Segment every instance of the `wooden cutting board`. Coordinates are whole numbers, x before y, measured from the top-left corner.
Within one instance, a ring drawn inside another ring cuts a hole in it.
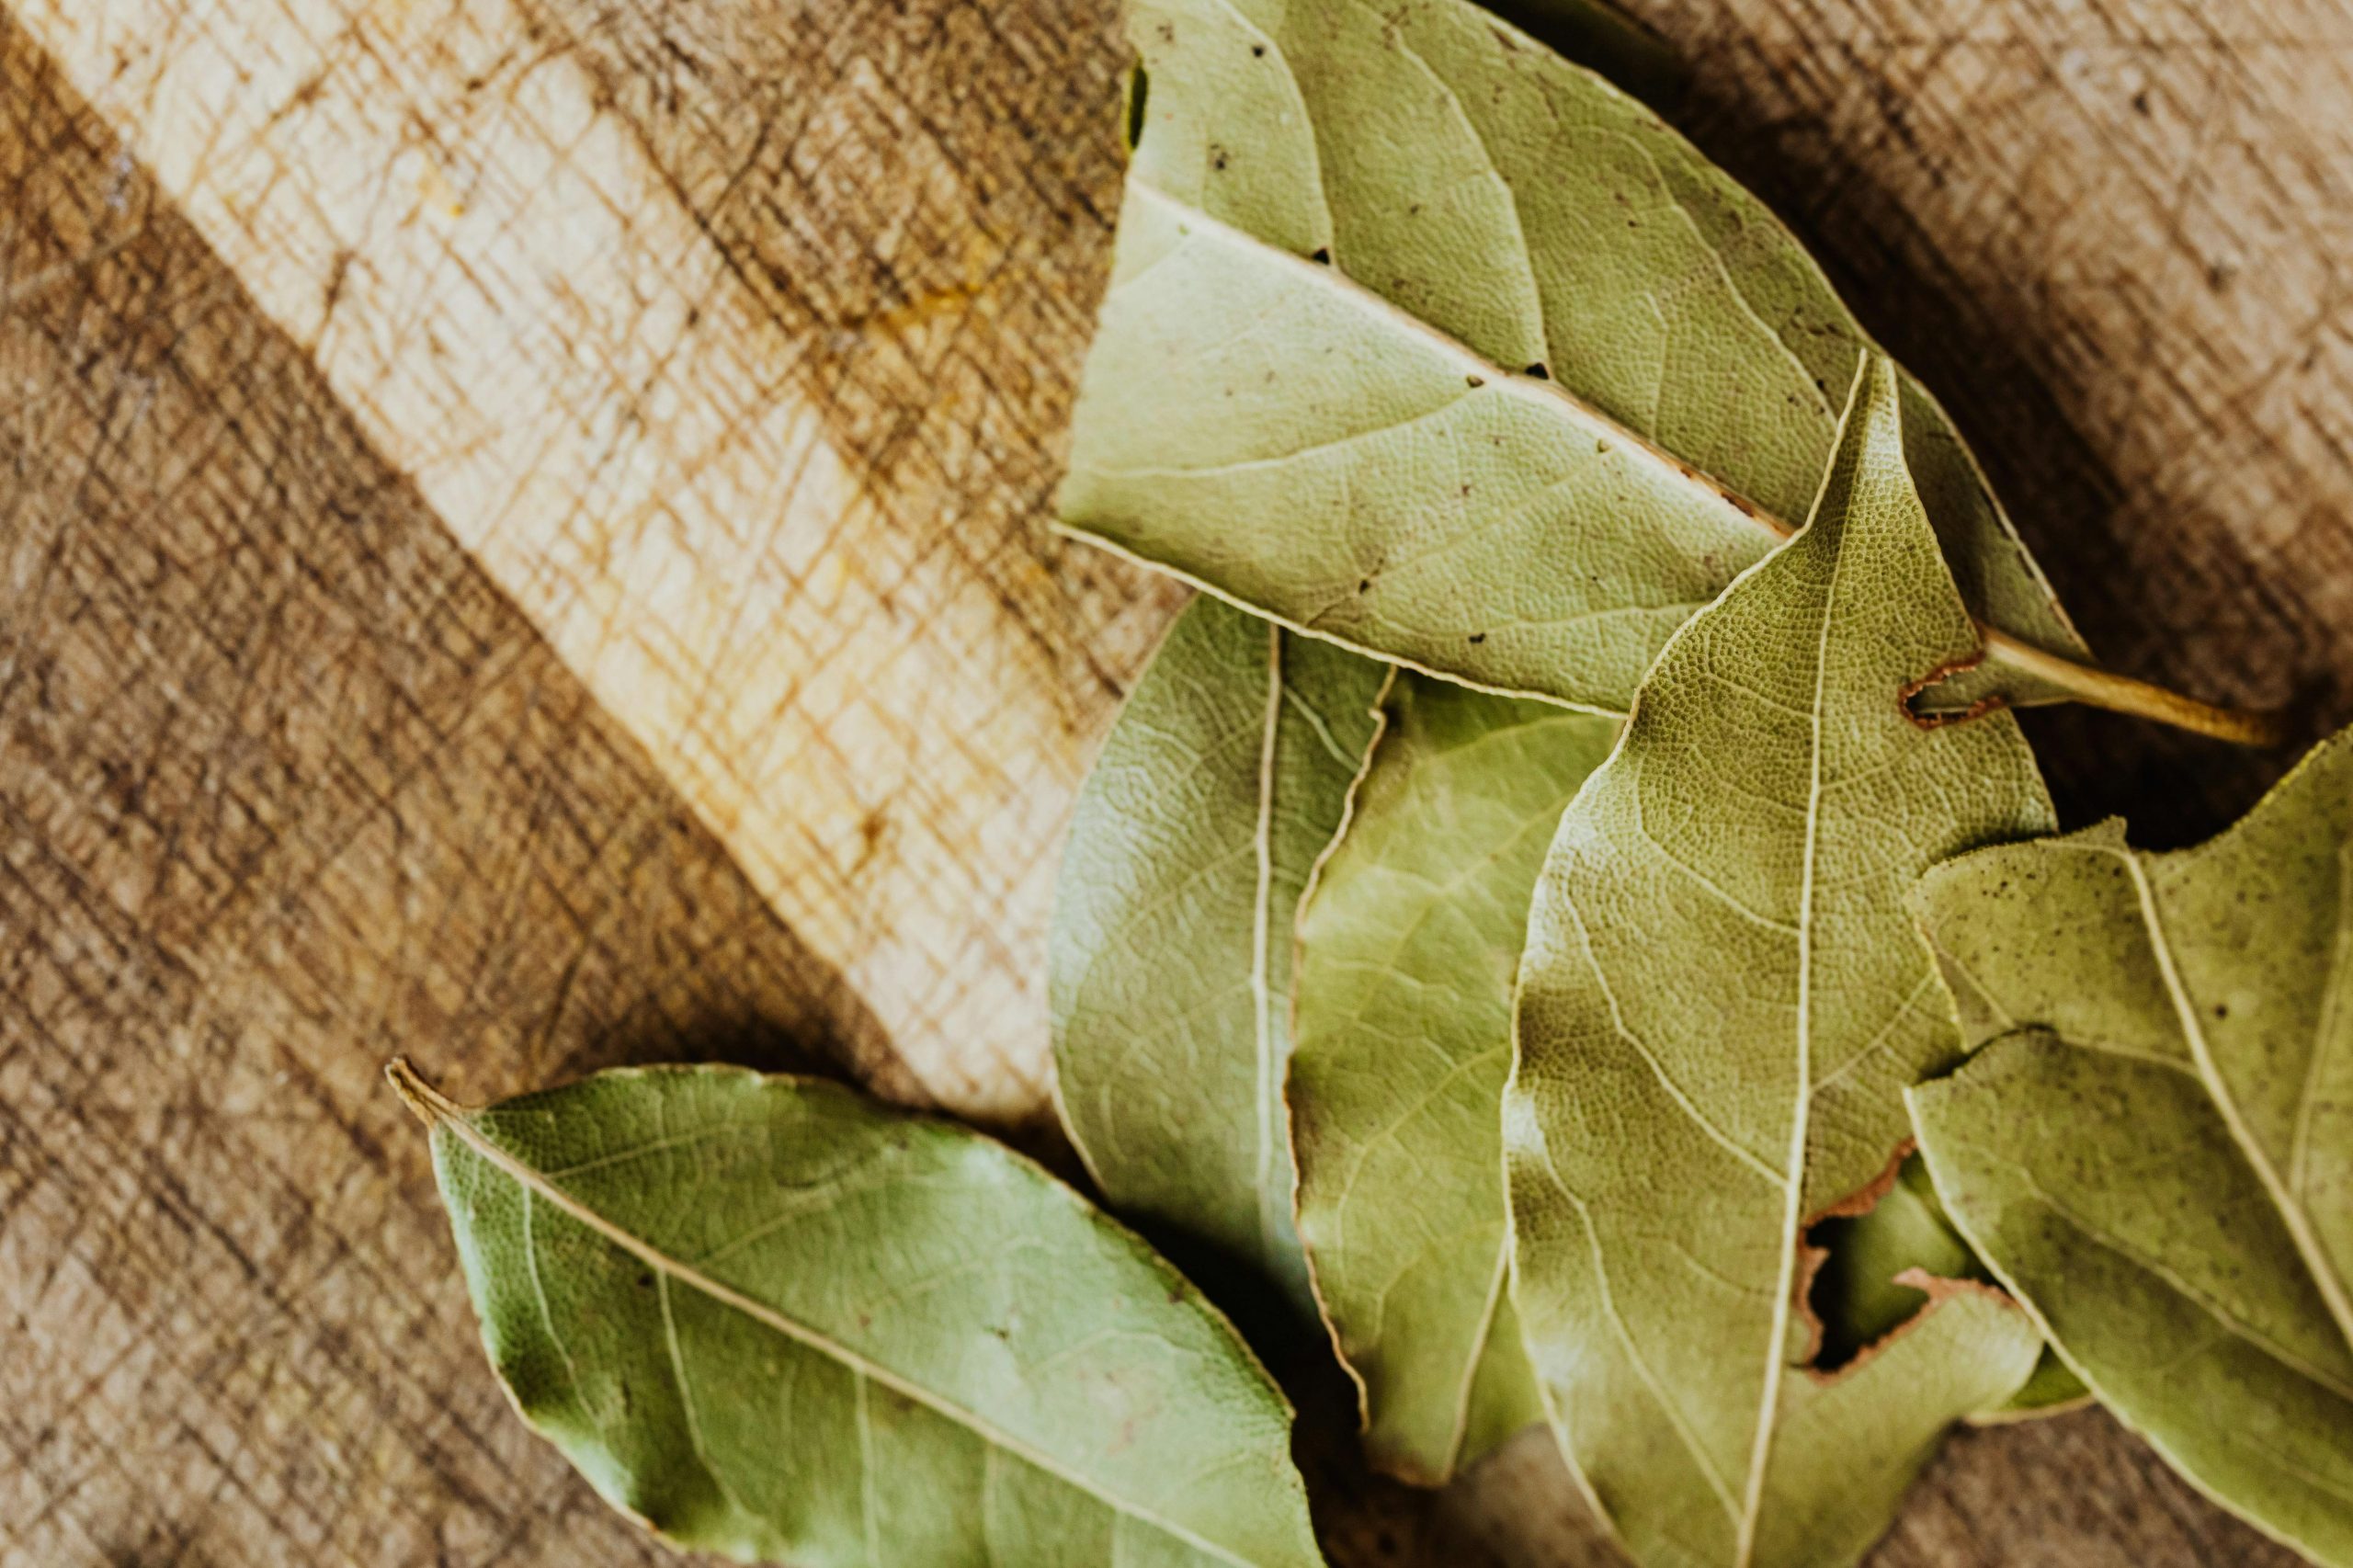
[[[2,0],[0,9],[0,1562],[29,1563],[639,1563],[662,1559],[512,1418],[483,1363],[419,1139],[376,1076],[402,1051],[465,1096],[492,1096],[618,1061],[698,1057],[830,1067],[1043,1141],[1042,934],[1058,828],[1095,744],[1180,595],[1042,530],[1072,388],[1108,256],[1120,51],[1100,0]],[[2353,711],[2353,13],[2319,0],[2204,6],[2144,0],[1754,0],[1644,3],[1696,72],[1687,123],[1825,251],[1869,321],[1949,401],[2094,642],[2120,667],[2229,699],[2298,699],[2315,726]],[[2164,1564],[2275,1559],[2098,1414],[1959,1437],[1929,1474],[1879,1562]],[[1341,1563],[1608,1562],[1541,1442],[1435,1500],[1365,1482],[1337,1455],[1313,1463]],[[2284,766],[2076,713],[2035,727],[2071,820],[2122,810],[2162,843],[2219,826]]]

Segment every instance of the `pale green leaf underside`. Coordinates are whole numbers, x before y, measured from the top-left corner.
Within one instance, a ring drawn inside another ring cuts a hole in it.
[[[2031,1377],[2002,1408],[1973,1416],[1976,1425],[1997,1425],[2068,1413],[2084,1408],[2094,1401],[2089,1389],[2062,1358],[2046,1343]]]
[[[1549,1410],[1574,1462],[1645,1563],[1817,1564],[1851,1561],[1876,1537],[1943,1426],[2006,1399],[2029,1374],[2039,1344],[2024,1315],[1979,1291],[1953,1296],[1828,1385],[1800,1370],[1808,1335],[1794,1301],[1803,1221],[1878,1177],[1908,1133],[1902,1088],[1958,1056],[1960,1037],[1903,898],[1922,869],[1967,847],[2050,829],[2052,812],[2029,750],[2007,714],[1927,731],[1908,721],[1896,695],[1906,675],[1967,653],[1974,636],[1903,463],[1899,381],[1876,358],[1858,381],[1846,429],[1808,528],[1678,632],[1644,684],[1625,740],[1565,812],[1535,893],[1517,1006],[1518,1056],[1505,1124],[1518,1310]]]
[[[1811,1242],[1827,1249],[1808,1292],[1809,1302],[1823,1324],[1825,1346],[1868,1346],[1910,1322],[1927,1301],[1928,1279],[1995,1285],[1995,1278],[1942,1210],[1921,1156],[1915,1151],[1904,1159],[1893,1187],[1859,1218],[1834,1220],[1809,1227]],[[1985,1425],[2017,1422],[2079,1408],[2089,1400],[2089,1392],[2046,1344],[2027,1382],[1996,1408],[1971,1412],[1972,1423]]]
[[[470,1113],[412,1085],[405,1092],[433,1118],[436,1166],[491,1358],[520,1410],[609,1500],[683,1545],[801,1568],[1193,1568],[1320,1563],[1289,1447],[1289,1407],[1228,1324],[1139,1242],[1035,1166],[964,1128],[890,1113],[837,1086],[728,1069],[620,1071]]]
[[[1320,867],[1302,914],[1295,1002],[1296,1045],[1288,1093],[1299,1173],[1299,1225],[1334,1341],[1362,1390],[1368,1453],[1379,1468],[1433,1484],[1541,1415],[1505,1285],[1506,1226],[1500,1172],[1499,1100],[1510,1061],[1510,997],[1534,881],[1563,807],[1615,741],[1619,722],[1540,702],[1494,696],[1407,674],[1384,699],[1386,724],[1352,800],[1347,829]]]
[[[1062,512],[1067,526],[1321,637],[1481,687],[1620,712],[1665,638],[1778,540],[1753,514],[1802,518],[1830,452],[1838,407],[1866,339],[1810,259],[1772,216],[1638,102],[1461,0],[1138,0],[1129,14],[1149,85],[1102,322],[1083,384]],[[1909,380],[1900,381],[1907,454],[1968,605],[2024,642],[2073,655],[2081,648],[1941,411]]]
[[[1330,645],[1294,636],[1205,596],[1184,611],[1125,706],[1077,800],[1059,875],[1048,970],[1059,1108],[1067,1131],[1111,1205],[1124,1216],[1210,1245],[1289,1288],[1303,1311],[1313,1312],[1292,1221],[1292,1176],[1280,1091],[1290,1051],[1289,1006],[1296,912],[1312,868],[1339,826],[1348,789],[1375,734],[1373,708],[1389,669]]]
[[[1922,1289],[1899,1278],[1915,1268],[1937,1279],[1987,1281],[1977,1260],[1940,1211],[1921,1161],[1915,1153],[1904,1159],[1866,1212],[1819,1221],[1808,1228],[1809,1245],[1824,1252],[1807,1287],[1807,1304],[1822,1323],[1826,1354],[1836,1361],[1893,1333],[1917,1314],[1927,1299]]]
[[[1914,1091],[1922,1143],[1949,1210],[1995,1268],[2047,1323],[2056,1346],[2102,1401],[2225,1506],[2324,1562],[2353,1564],[2353,735],[2326,742],[2238,826],[2200,848],[2159,856],[2130,849],[2116,824],[2058,840],[1983,852],[1938,869],[1923,883],[1919,900],[1973,1040],[1992,1040],[1955,1075]]]
[[[1906,1155],[1889,1187],[1862,1215],[1821,1221],[1808,1227],[1809,1245],[1823,1252],[1807,1290],[1807,1302],[1822,1324],[1824,1364],[1839,1364],[1914,1321],[1940,1282],[1995,1284],[1992,1276],[1943,1211],[1917,1151]],[[2046,1345],[2031,1377],[1999,1407],[1970,1413],[1973,1424],[2010,1423],[2078,1408],[2091,1397],[2083,1385]]]

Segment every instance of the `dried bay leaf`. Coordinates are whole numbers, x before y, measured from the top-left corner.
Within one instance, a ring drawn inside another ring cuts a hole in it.
[[[2109,1408],[2215,1500],[2322,1562],[2353,1563],[2353,733],[2325,742],[2240,824],[2202,846],[2166,855],[2135,851],[2113,822],[2066,838],[1983,851],[1929,873],[1918,899],[1973,1043],[1985,1042],[1956,1073],[1911,1091],[1924,1152],[1949,1210],[1996,1273],[2043,1322],[2058,1351]]]
[[[1907,1152],[1886,1174],[1883,1190],[1868,1190],[1855,1206],[1861,1212],[1833,1212],[1806,1228],[1807,1260],[1800,1264],[1805,1303],[1821,1326],[1823,1338],[1808,1363],[1825,1368],[1843,1366],[1915,1317],[1926,1303],[1927,1280],[1992,1280],[1940,1210],[1917,1152]],[[1927,1278],[1908,1278],[1916,1269]]]
[[[1812,500],[1864,335],[1800,245],[1766,210],[1638,102],[1462,0],[1137,0],[1128,11],[1144,76],[1113,280],[1081,392],[1064,525],[1318,636],[1477,686],[1621,712],[1665,638],[1772,547]],[[1945,415],[1908,377],[1900,381],[1908,458],[1969,607],[2002,632],[1987,647],[2000,686],[2023,700],[2051,698],[2082,647]],[[1938,694],[1958,704],[1982,688],[1962,681]]]
[[[2026,744],[2006,713],[1926,730],[1904,712],[1899,693],[1921,672],[1968,656],[1976,639],[1906,470],[1902,381],[1875,356],[1865,364],[1809,528],[1678,631],[1644,684],[1625,739],[1565,813],[1535,893],[1517,1004],[1517,1066],[1504,1103],[1516,1300],[1548,1411],[1572,1461],[1638,1558],[1648,1563],[1824,1564],[1853,1561],[1874,1540],[1946,1424],[2006,1400],[2030,1374],[2040,1341],[2026,1315],[1991,1291],[1958,1286],[1835,1377],[1815,1377],[1798,1292],[1807,1223],[1880,1178],[1909,1131],[1902,1088],[1960,1055],[1961,1037],[1903,899],[1920,871],[1964,847],[2050,830],[2052,812]]]
[[[1868,1210],[1857,1215],[1837,1212],[1807,1227],[1807,1249],[1814,1260],[1805,1290],[1808,1307],[1821,1326],[1823,1340],[1812,1363],[1822,1368],[1845,1365],[1906,1324],[1948,1283],[1995,1284],[1995,1279],[1941,1209],[1922,1156],[1914,1149],[1891,1169],[1883,1192],[1870,1194]],[[1970,1413],[1976,1424],[2006,1423],[2079,1408],[2090,1399],[2088,1392],[2047,1345],[2027,1383],[1999,1407]]]
[[[518,1408],[608,1499],[683,1545],[801,1568],[936,1568],[955,1564],[1313,1565],[1319,1562],[1302,1484],[1289,1460],[1290,1407],[1233,1331],[1174,1270],[1040,1168],[965,1128],[893,1113],[831,1084],[720,1068],[624,1069],[474,1111],[451,1105],[396,1062],[393,1083],[431,1128],[436,1167],[491,1359]]]
[[[1347,792],[1375,733],[1374,708],[1389,667],[1279,629],[1204,595],[1183,611],[1123,709],[1076,802],[1057,885],[1048,973],[1059,1109],[1073,1141],[1112,1207],[1140,1223],[1210,1244],[1289,1289],[1303,1317],[1313,1312],[1291,1215],[1293,1180],[1280,1093],[1290,1045],[1289,1008],[1295,917],[1310,872],[1340,824]]]
[[[1360,1389],[1369,1458],[1381,1470],[1435,1484],[1541,1415],[1505,1283],[1507,1237],[1500,1171],[1499,1101],[1510,1062],[1510,998],[1534,881],[1563,807],[1616,740],[1618,722],[1543,703],[1495,696],[1404,673],[1383,699],[1384,728],[1352,798],[1346,831],[1325,856],[1302,913],[1289,1105],[1299,1174],[1299,1227],[1336,1346]]]

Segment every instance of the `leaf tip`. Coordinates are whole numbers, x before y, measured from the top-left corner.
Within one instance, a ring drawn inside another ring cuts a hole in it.
[[[384,1068],[386,1080],[413,1114],[430,1130],[460,1116],[460,1108],[422,1078],[404,1057],[394,1057]]]

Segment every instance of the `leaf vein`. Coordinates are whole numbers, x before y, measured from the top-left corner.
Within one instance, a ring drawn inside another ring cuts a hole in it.
[[[564,1214],[663,1276],[669,1277],[882,1387],[938,1414],[986,1442],[996,1446],[1115,1510],[1159,1529],[1214,1559],[1242,1568],[1252,1566],[1228,1549],[1177,1522],[1108,1492],[1051,1454],[1006,1431],[973,1412],[904,1377],[824,1333],[670,1256],[563,1189],[490,1138],[465,1117],[436,1111],[437,1121],[481,1158],[512,1180],[535,1191]]]
[[[1653,1051],[1627,1024],[1620,999],[1592,945],[1589,929],[1574,897],[1564,903],[1577,928],[1580,947],[1608,1008],[1614,1031],[1650,1070],[1674,1103],[1709,1138],[1736,1160],[1777,1188],[1782,1186],[1786,1177],[1715,1125],[1667,1071]]]
[[[1593,1272],[1605,1314],[1639,1378],[1665,1417],[1729,1519],[1737,1520],[1740,1512],[1726,1478],[1721,1475],[1678,1406],[1667,1395],[1660,1380],[1643,1354],[1616,1303],[1612,1290],[1606,1255],[1587,1205],[1563,1180],[1552,1158],[1549,1143],[1540,1143],[1537,1151],[1552,1186],[1576,1212],[1591,1255]]]

